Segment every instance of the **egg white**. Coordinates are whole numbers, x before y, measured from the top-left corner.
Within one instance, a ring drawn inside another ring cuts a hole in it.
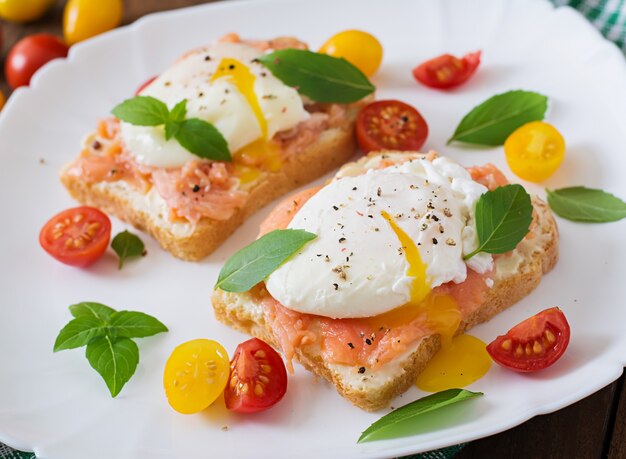
[[[225,138],[231,154],[262,137],[262,130],[250,105],[244,96],[226,76],[210,81],[222,58],[232,58],[244,65],[255,75],[254,91],[267,124],[268,138],[272,138],[277,132],[289,130],[309,117],[301,97],[295,89],[287,86],[275,77],[255,59],[262,55],[261,51],[243,44],[222,43],[195,50],[185,55],[175,64],[164,72],[142,91],[141,95],[154,97],[164,102],[171,109],[183,99],[187,99],[187,118],[198,118],[213,124]],[[121,136],[127,148],[141,164],[162,167],[180,167],[196,157],[181,146],[175,139],[165,140],[163,127],[144,127],[122,122],[121,127]]]
[[[473,225],[473,214],[476,201],[487,189],[473,180],[462,166],[446,158],[438,158],[433,161],[418,159],[399,165],[333,181],[310,199],[294,217],[289,226],[316,233],[317,237],[270,275],[266,282],[267,289],[281,304],[293,310],[335,318],[369,317],[389,311],[410,301],[413,278],[408,276],[409,263],[397,235],[380,212],[386,211],[418,247],[421,259],[427,265],[426,280],[432,288],[447,282],[463,282],[467,275],[467,266],[461,257],[469,251],[463,239],[467,236],[466,228]],[[479,254],[480,263],[472,267],[481,273],[492,268],[492,257],[487,254]]]

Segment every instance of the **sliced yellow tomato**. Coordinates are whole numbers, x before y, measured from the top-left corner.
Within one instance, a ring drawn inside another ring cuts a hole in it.
[[[558,169],[564,159],[565,147],[565,142],[562,136],[556,128],[545,122],[536,121],[525,124],[513,132],[506,140],[504,146],[507,161],[513,173],[522,179],[534,182],[539,182],[548,178]]]
[[[382,61],[383,53],[383,48],[379,41],[372,35],[366,32],[357,30],[347,30],[337,34],[332,37],[320,48],[319,52],[336,57],[342,57],[362,71],[368,77],[373,75],[378,69]]]
[[[51,7],[54,4],[55,0],[0,0],[0,18],[10,21],[17,22],[30,22],[38,19],[44,15]]]
[[[203,410],[213,403],[223,392],[229,378],[230,368],[229,358],[225,349],[217,342],[206,339],[197,339],[182,344],[175,348],[165,365],[163,383],[168,401],[173,409],[183,414],[192,414]]]
[[[123,10],[122,0],[69,0],[64,8],[63,27],[64,36],[68,45],[71,45],[112,29],[116,27],[121,23]]]

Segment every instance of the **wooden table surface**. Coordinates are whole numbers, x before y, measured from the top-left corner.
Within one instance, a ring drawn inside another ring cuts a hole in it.
[[[624,373],[619,380],[585,399],[575,404],[554,413],[536,417],[517,427],[494,436],[472,442],[457,455],[456,459],[499,457],[516,458],[548,458],[552,459],[591,458],[608,457],[612,459],[626,458],[626,391]],[[4,23],[4,46],[2,56],[6,56],[8,49],[22,36],[43,31],[61,35],[61,22],[63,0],[57,0],[57,5],[52,11],[39,21],[26,25],[19,25]],[[125,0],[124,24],[128,24],[142,16],[151,12],[200,4],[209,2],[198,0]],[[8,97],[10,91],[2,73],[0,80],[0,87]]]

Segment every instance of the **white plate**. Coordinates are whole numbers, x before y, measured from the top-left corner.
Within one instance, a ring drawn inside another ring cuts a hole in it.
[[[625,199],[626,67],[622,53],[602,39],[582,17],[569,8],[553,9],[547,2],[522,0],[413,1],[316,0],[232,2],[157,14],[73,48],[67,60],[54,62],[36,77],[30,89],[15,92],[0,118],[0,152],[2,156],[0,210],[3,220],[0,244],[0,441],[50,459],[165,457],[369,457],[394,456],[441,447],[503,431],[541,413],[553,411],[583,398],[619,377],[626,359],[624,283],[626,260],[623,238],[626,222],[586,226],[560,220],[561,256],[557,267],[527,299],[471,332],[487,342],[517,322],[546,307],[561,305],[571,323],[572,339],[567,353],[554,367],[534,375],[519,375],[494,366],[487,376],[469,387],[486,395],[440,414],[429,430],[407,438],[356,445],[359,433],[383,413],[366,414],[338,396],[333,388],[298,367],[284,401],[270,411],[253,416],[233,416],[219,403],[200,415],[182,416],[169,409],[161,383],[164,362],[175,345],[196,337],[216,338],[231,351],[246,337],[216,322],[208,298],[222,262],[235,250],[250,242],[269,206],[253,217],[215,253],[202,263],[183,263],[163,252],[145,236],[149,256],[118,271],[112,253],[88,270],[74,269],[55,262],[37,246],[39,228],[51,215],[73,204],[58,181],[57,171],[77,154],[80,140],[116,103],[132,93],[140,82],[166,68],[181,53],[233,30],[251,38],[291,34],[309,41],[314,48],[340,29],[359,28],[373,32],[385,45],[384,67],[374,79],[381,98],[400,98],[419,107],[432,129],[426,145],[469,165],[492,161],[508,172],[501,149],[471,150],[444,146],[462,115],[493,94],[517,88],[539,91],[552,97],[549,121],[559,128],[568,142],[567,161],[544,186],[555,187],[579,184],[606,189]],[[137,372],[116,399],[111,399],[101,377],[92,370],[80,350],[51,353],[56,333],[71,318],[66,306],[85,300],[151,313],[168,325],[170,333],[140,340],[141,359]],[[485,54],[480,70],[469,83],[455,91],[437,92],[414,83],[410,71],[416,63],[444,52],[460,54],[480,48]],[[396,407],[424,395],[414,388],[392,403]],[[530,189],[543,195],[542,188],[531,184]],[[114,232],[125,227],[115,220]]]

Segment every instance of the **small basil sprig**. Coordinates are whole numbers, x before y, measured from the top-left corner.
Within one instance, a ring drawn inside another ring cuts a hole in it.
[[[546,96],[533,92],[516,90],[494,96],[474,108],[464,117],[447,143],[458,141],[470,144],[493,146],[503,145],[508,136],[519,127],[529,122],[543,119],[547,110],[548,100]]]
[[[548,203],[551,208],[555,213],[563,218],[573,221],[580,222],[596,223],[617,221],[626,218],[626,202],[611,194],[598,189],[593,189],[580,186],[552,190],[546,190]]]
[[[228,259],[221,270],[215,287],[228,292],[245,292],[264,279],[308,242],[316,238],[315,234],[296,229],[287,229],[283,230],[275,230],[265,235],[237,252]]]
[[[297,88],[298,92],[317,102],[328,103],[350,103],[355,102],[374,92],[375,87],[359,69],[344,59],[305,50],[291,49],[284,49],[267,54],[258,58],[259,62],[271,71],[273,75],[287,85]]]
[[[121,270],[126,259],[142,256],[145,254],[145,247],[143,241],[136,235],[125,230],[114,237],[111,243],[111,246],[118,256],[119,260],[118,267]]]
[[[187,100],[185,99],[180,102],[170,111],[165,103],[151,96],[136,96],[121,103],[112,110],[112,114],[124,122],[139,126],[163,126],[166,140],[174,138],[179,142],[181,146],[193,154],[202,158],[219,161],[232,161],[227,142],[221,133],[212,124],[197,118],[184,119],[187,113],[186,106]]]
[[[475,213],[476,226],[479,243],[479,247],[471,253],[464,256],[465,261],[480,252],[495,254],[504,253],[514,249],[517,245],[527,234],[532,220],[532,206],[530,196],[520,184],[509,184],[484,193],[477,202]]]
[[[395,438],[409,434],[409,431],[415,432],[421,429],[427,428],[429,423],[429,417],[427,413],[433,412],[446,406],[483,395],[481,392],[473,392],[462,389],[448,389],[422,398],[401,407],[389,413],[378,420],[371,425],[362,433],[357,442],[360,443],[375,440]]]
[[[129,311],[117,311],[100,303],[88,302],[82,302],[69,307],[71,314],[75,317],[59,333],[54,344],[54,352],[86,346],[86,356],[92,367],[101,375],[108,387],[112,397],[116,397],[134,373],[139,361],[139,353],[136,343],[130,338],[138,338],[151,336],[159,333],[168,331],[167,327],[155,318],[145,313]]]

